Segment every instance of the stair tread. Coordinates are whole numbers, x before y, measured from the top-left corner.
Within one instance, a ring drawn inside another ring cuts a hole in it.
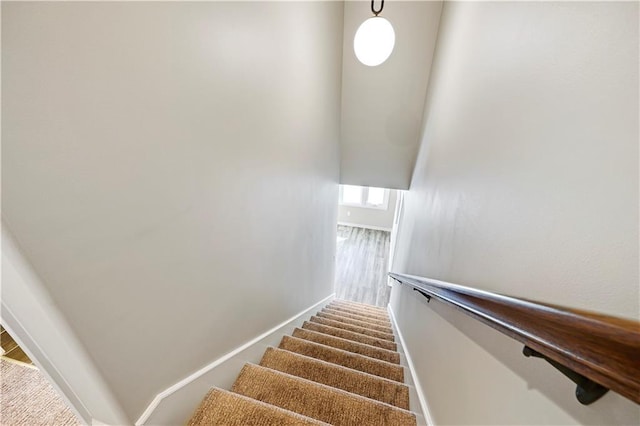
[[[353,341],[306,329],[296,328],[292,334],[293,336],[323,344],[373,358],[383,360],[391,363],[400,364],[400,355],[396,352]]]
[[[311,357],[324,361],[360,371],[399,382],[404,382],[404,370],[402,366],[340,349],[303,339],[290,336],[283,336],[279,348]]]
[[[214,425],[240,426],[251,425],[259,426],[298,425],[326,425],[326,423],[248,397],[217,388],[212,388],[205,397],[189,421],[187,426]]]
[[[370,312],[356,308],[341,306],[343,305],[334,305],[330,304],[326,307],[336,310],[355,314],[369,318],[386,321],[389,321],[389,317],[387,313],[381,314],[383,313],[376,313]]]
[[[384,333],[393,334],[393,332],[390,326],[379,325],[364,321],[347,317],[336,315],[329,313],[320,311],[316,313],[316,316],[339,322],[364,328],[371,330],[379,331]]]
[[[377,401],[267,368],[252,364],[246,364],[232,387],[232,391],[306,416],[338,426],[345,425],[375,424],[380,425],[416,425],[415,415],[408,411]]]
[[[337,310],[333,308],[329,307],[324,307],[322,311],[333,315],[340,316],[347,318],[355,319],[361,321],[377,325],[379,325],[391,328],[391,324],[390,321],[368,317],[341,310]]]
[[[312,316],[309,321],[318,323],[324,325],[342,329],[369,336],[374,337],[392,342],[394,342],[395,338],[393,334],[367,328],[355,325],[329,319],[317,316]]]
[[[307,356],[285,350],[270,347],[266,351],[259,365],[266,367],[349,392],[409,410],[409,391],[407,386],[398,382]]]
[[[373,346],[392,351],[397,351],[397,346],[395,343],[388,340],[378,338],[331,326],[314,322],[304,321],[302,328],[326,334],[352,341]]]

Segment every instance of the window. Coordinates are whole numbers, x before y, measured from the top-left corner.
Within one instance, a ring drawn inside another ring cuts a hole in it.
[[[362,204],[363,200],[363,187],[346,185],[342,187],[342,204],[351,204],[358,205]]]
[[[344,205],[358,207],[378,209],[386,210],[388,208],[389,190],[384,188],[368,187],[345,185],[340,185],[339,196],[339,204]]]
[[[382,206],[384,203],[385,189],[381,188],[369,188],[367,196],[367,205],[378,206]]]

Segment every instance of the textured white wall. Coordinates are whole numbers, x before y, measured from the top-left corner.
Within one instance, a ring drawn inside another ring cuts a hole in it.
[[[393,225],[394,216],[397,198],[397,190],[390,190],[387,209],[377,209],[358,207],[343,205],[338,205],[338,223],[347,223],[355,225],[361,225],[365,227],[371,226],[391,230]]]
[[[387,1],[381,15],[390,21],[394,27],[396,38],[395,48],[388,60],[380,66],[368,67],[358,62],[353,50],[353,39],[358,26],[372,15],[369,2],[357,1],[345,1],[344,18],[341,151],[341,173],[340,180],[342,184],[404,189],[408,188],[419,145],[420,127],[432,58],[435,44],[442,1]]]
[[[393,271],[430,277],[516,296],[639,319],[638,261],[638,163],[639,116],[638,79],[638,3],[588,3],[454,2],[445,3],[427,105],[422,143],[410,190],[407,194]],[[637,424],[640,420],[640,407],[611,392],[590,407],[581,406],[573,397],[574,385],[543,361],[523,358],[520,344],[435,301],[427,305],[411,292],[395,288],[391,303],[406,338],[436,424]]]
[[[158,392],[332,293],[337,195],[343,5],[337,2],[177,3],[6,3],[2,3],[2,173],[2,218],[132,422]]]

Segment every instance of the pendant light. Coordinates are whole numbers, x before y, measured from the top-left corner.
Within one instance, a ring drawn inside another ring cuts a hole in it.
[[[387,60],[393,50],[395,42],[395,33],[391,24],[388,20],[379,16],[384,6],[384,0],[381,1],[380,9],[376,10],[374,6],[374,0],[371,0],[371,11],[375,15],[362,23],[355,34],[354,43],[354,52],[359,61],[365,65],[370,66],[378,66]]]

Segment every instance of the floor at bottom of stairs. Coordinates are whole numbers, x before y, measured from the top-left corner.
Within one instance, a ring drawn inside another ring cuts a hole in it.
[[[2,381],[0,388],[0,424],[14,426],[38,426],[42,425],[69,426],[82,425],[80,421],[62,398],[39,370],[35,366],[5,357],[0,357],[0,374]]]
[[[386,308],[390,295],[390,288],[387,284],[388,280],[387,276],[390,250],[390,232],[342,225],[338,225],[337,234],[335,286],[337,298]]]

